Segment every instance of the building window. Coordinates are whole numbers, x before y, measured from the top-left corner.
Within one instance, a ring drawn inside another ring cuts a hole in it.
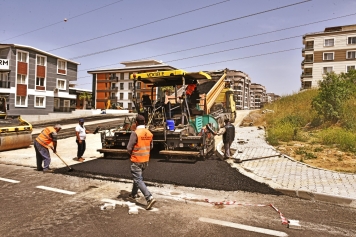
[[[120,100],[123,100],[124,96],[124,93],[120,93]]]
[[[349,59],[356,59],[356,51],[347,51],[347,55],[346,58]]]
[[[40,77],[37,77],[36,80],[36,86],[44,86],[45,82],[45,79]]]
[[[324,42],[324,46],[329,47],[334,46],[334,39],[325,39]]]
[[[44,108],[45,106],[45,97],[41,96],[35,96],[35,107],[40,107]]]
[[[314,47],[314,41],[307,41],[306,44],[306,49],[313,49]]]
[[[56,88],[62,90],[66,90],[66,80],[61,79],[57,79],[57,83]]]
[[[59,74],[63,74],[66,75],[67,65],[66,61],[60,60],[57,61],[57,65],[58,69],[57,67],[57,71]]]
[[[120,90],[124,90],[124,83],[120,83]]]
[[[305,57],[305,62],[313,62],[313,54],[307,54]]]
[[[139,89],[141,89],[141,82],[137,82],[136,84],[136,88]]]
[[[132,99],[132,93],[128,93],[128,99]]]
[[[26,75],[21,74],[17,74],[17,84],[26,84]]]
[[[334,53],[332,52],[330,53],[323,53],[323,60],[325,61],[329,61],[334,60]]]
[[[17,61],[22,62],[23,62],[27,63],[27,59],[28,53],[26,52],[18,51],[17,54]]]
[[[0,88],[10,88],[10,83],[7,71],[6,73],[0,73]]]
[[[133,89],[133,83],[130,82],[128,85],[128,89]]]
[[[333,71],[333,67],[323,67],[323,74],[331,73]]]
[[[137,93],[137,97],[135,98],[141,99],[141,97],[140,93]]]
[[[355,65],[350,65],[346,66],[346,72],[349,72],[351,70],[355,70],[356,69]]]
[[[37,59],[37,65],[44,66],[46,65],[46,58],[42,56],[39,56],[38,54]]]
[[[129,80],[129,73],[124,73],[124,78],[122,79],[126,80]]]
[[[356,36],[352,37],[348,37],[348,44],[356,44]]]
[[[25,106],[26,104],[26,97],[28,96],[16,96],[16,106]]]

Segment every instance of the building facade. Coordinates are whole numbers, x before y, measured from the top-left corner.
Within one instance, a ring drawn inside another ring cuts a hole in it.
[[[139,61],[127,61],[120,63],[126,66],[122,68],[102,69],[87,72],[92,75],[93,94],[92,100],[92,104],[96,109],[117,108],[121,108],[131,110],[135,109],[132,102],[133,94],[133,80],[130,80],[130,75],[140,73],[160,71],[171,70],[175,70],[176,68],[155,60],[141,60]],[[151,98],[151,87],[146,84],[138,82],[136,86],[137,92],[135,96],[141,100],[143,94],[148,94]],[[157,91],[154,91],[153,99],[155,100]]]
[[[250,88],[250,96],[251,94],[250,103],[250,109],[259,109],[263,107],[263,106],[267,101],[267,95],[265,86],[255,83],[251,83]]]
[[[241,71],[227,69],[227,79],[230,80],[231,86],[234,91],[234,98],[236,105],[236,109],[242,110],[245,109],[250,109],[250,101],[251,103],[250,96],[250,92],[251,80],[247,74]]]
[[[69,84],[73,81],[77,81],[77,68],[79,63],[63,58],[29,46],[13,44],[0,44],[0,97],[5,97],[7,102],[7,115],[45,115],[52,112],[70,112],[71,101],[76,99],[76,96],[69,93]]]
[[[303,36],[303,43],[304,47],[302,50],[302,55],[304,59],[301,64],[302,69],[301,80],[301,90],[318,87],[318,83],[323,80],[324,76],[329,72],[334,72],[338,74],[342,72],[344,73],[356,68],[356,25],[345,25],[347,26],[327,27],[323,32],[311,33]]]

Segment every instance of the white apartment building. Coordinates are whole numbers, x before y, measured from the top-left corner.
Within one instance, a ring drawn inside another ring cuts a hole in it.
[[[318,83],[323,80],[325,74],[332,71],[338,74],[344,72],[344,73],[356,68],[356,25],[345,25],[347,26],[328,27],[322,32],[310,33],[303,36],[303,43],[305,46],[302,50],[302,55],[304,58],[301,65],[303,71],[301,77],[301,90],[318,87]]]

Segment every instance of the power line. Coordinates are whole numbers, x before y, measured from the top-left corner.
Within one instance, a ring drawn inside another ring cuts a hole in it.
[[[297,47],[299,48],[295,48],[283,50],[277,51],[261,54],[249,56],[233,59],[226,60],[213,62],[204,64],[196,65],[182,68],[182,69],[198,67],[203,66],[220,63],[231,62],[229,61],[234,61],[251,58],[263,56],[280,53],[296,50],[299,50],[303,48],[301,47]],[[78,77],[77,79],[85,78],[88,77],[92,77],[90,76],[84,76],[82,77]],[[89,83],[84,83],[87,84],[91,84]],[[79,84],[82,85],[84,84]]]
[[[299,36],[294,36],[280,39],[269,41],[264,42],[260,43],[254,44],[238,47],[222,50],[208,53],[197,55],[192,56],[183,58],[176,59],[174,60],[166,61],[166,63],[178,61],[194,58],[199,57],[215,54],[224,52],[236,50],[244,48],[252,47],[262,45],[271,43],[285,40],[292,39],[303,36],[304,35],[297,35]]]
[[[145,26],[152,24],[169,19],[177,17],[183,15],[193,12],[197,11],[214,6],[220,4],[230,1],[231,0],[225,0],[223,1],[209,5],[199,8],[195,9],[185,12],[181,13],[171,16],[167,17],[157,20],[146,23],[136,26],[128,28],[118,31],[104,35],[92,38],[87,40],[81,41],[60,47],[50,50],[48,50],[48,52],[53,51],[64,48],[76,45],[87,42],[91,41],[105,37],[120,33]]]
[[[16,36],[3,40],[1,41],[6,41],[12,39],[28,34],[34,32],[50,27],[58,24],[63,23],[63,20],[50,24],[49,25],[38,28]],[[112,5],[117,3],[120,2],[124,1],[125,0],[121,0],[114,2],[94,9],[84,13],[68,18],[67,17],[67,21],[84,15],[98,10]]]
[[[72,58],[70,59],[72,60],[86,57],[111,51],[128,47],[145,43],[174,36],[202,29],[222,24],[250,17],[277,10],[293,6],[312,1],[313,0],[307,0],[303,1],[287,5],[263,11],[239,17],[208,25],[184,31],[155,38],[127,45],[109,49],[83,55]]]
[[[176,51],[168,52],[169,53],[160,54],[152,56],[139,59],[132,60],[132,61],[136,61],[150,58],[154,58],[162,56],[170,55],[171,54],[189,51],[197,49],[203,48],[220,44],[227,43],[235,41],[254,37],[268,34],[287,30],[296,28],[310,25],[319,23],[333,20],[342,18],[356,15],[356,13],[351,13],[353,14],[349,14],[341,16],[317,21],[289,27],[281,29],[270,31],[252,35],[242,37],[224,41],[222,41],[210,44],[195,47]],[[78,71],[84,71],[110,66],[116,65],[119,63],[114,63],[116,64],[111,64],[99,66],[99,67],[83,69]]]
[[[183,69],[197,67],[209,65],[213,64],[222,63],[233,61],[237,61],[238,60],[251,58],[263,56],[268,55],[280,53],[285,52],[296,50],[298,49],[299,50],[303,48],[301,47],[297,48],[295,48],[283,50],[277,51],[261,54],[250,56],[243,57],[241,58],[231,59],[222,61],[218,61],[210,63],[203,64],[191,66],[183,68]]]

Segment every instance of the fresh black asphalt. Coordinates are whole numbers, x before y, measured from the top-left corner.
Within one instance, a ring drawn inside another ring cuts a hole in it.
[[[181,161],[167,161],[163,158],[151,158],[148,168],[144,172],[144,181],[178,185],[190,187],[204,188],[213,190],[236,191],[243,191],[267,194],[279,195],[280,193],[266,185],[255,181],[243,175],[233,168],[226,162],[219,159],[214,156],[210,160],[193,162]],[[62,168],[55,171],[61,174],[92,178],[98,176],[105,179],[118,178],[131,179],[130,166],[130,159],[125,159],[101,158],[70,166],[75,170],[72,172],[68,172],[68,168]]]

